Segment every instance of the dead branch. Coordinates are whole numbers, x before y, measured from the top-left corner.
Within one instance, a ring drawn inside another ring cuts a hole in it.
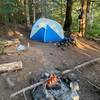
[[[44,84],[47,80],[46,81],[42,81],[32,85],[22,89],[10,95],[11,98],[14,97],[19,94],[24,92],[25,94],[25,91],[30,90],[40,85]]]
[[[85,66],[98,61],[100,60],[100,58],[95,58],[95,59],[88,61],[76,66],[72,69],[66,70],[62,72],[62,74],[66,74],[73,71],[83,67],[85,67]]]
[[[10,63],[0,64],[0,73],[10,71],[14,71],[19,70],[23,68],[22,65],[23,67],[22,61],[19,61]]]
[[[87,82],[96,88],[100,90],[100,87],[96,85],[88,80],[87,81]]]
[[[81,72],[82,77],[91,85],[100,90],[100,87],[92,82],[85,76],[83,75],[81,71],[77,70],[80,74]]]

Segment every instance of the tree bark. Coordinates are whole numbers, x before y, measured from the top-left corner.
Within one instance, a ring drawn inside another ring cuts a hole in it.
[[[69,35],[71,31],[72,18],[72,14],[71,16],[72,12],[72,0],[67,0],[66,10],[66,14],[64,26],[64,31],[68,33]]]
[[[88,10],[89,8],[89,4],[90,0],[81,0],[81,14],[82,12],[79,25],[80,26],[79,31],[81,37],[85,37],[86,36],[86,32],[87,22],[87,14],[89,10]]]
[[[29,7],[29,0],[26,0],[26,16],[27,24],[27,28],[29,28],[30,24],[30,20]]]
[[[35,4],[35,0],[33,0],[33,5],[34,5],[33,9],[33,13],[34,21],[35,23],[36,17],[36,11]]]

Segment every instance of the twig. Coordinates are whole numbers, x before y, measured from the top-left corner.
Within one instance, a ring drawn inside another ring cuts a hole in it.
[[[76,66],[72,69],[66,70],[62,72],[62,74],[66,74],[80,68],[85,67],[85,66],[95,62],[100,60],[100,58],[95,58],[95,59],[85,62],[82,64]]]
[[[23,93],[25,100],[28,100],[24,91]]]
[[[87,81],[87,82],[96,88],[100,90],[100,87],[96,85],[88,80]]]
[[[86,79],[87,82],[96,88],[100,90],[100,87],[91,82],[87,77],[83,75],[81,71],[77,70],[80,74],[81,72],[82,77],[85,79]]]

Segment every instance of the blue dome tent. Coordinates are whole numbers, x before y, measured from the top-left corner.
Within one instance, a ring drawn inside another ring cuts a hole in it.
[[[39,18],[41,19],[37,20],[37,22],[33,25],[32,30],[30,35],[30,39],[38,41],[47,42],[53,42],[62,41],[60,40],[64,39],[64,34],[62,26],[58,23],[56,21],[44,18]]]

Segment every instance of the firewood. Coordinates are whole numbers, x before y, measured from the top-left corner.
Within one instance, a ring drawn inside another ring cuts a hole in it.
[[[16,39],[12,41],[10,40],[0,40],[0,45],[2,45],[6,47],[9,46],[17,44],[20,44],[20,41],[17,39]]]
[[[0,64],[0,73],[6,72],[9,71],[16,71],[22,69],[23,67],[22,61],[18,61],[16,62],[7,63],[3,64]]]
[[[0,54],[5,54],[6,52],[5,53],[6,48],[11,46],[15,46],[21,43],[20,42],[18,39],[13,39],[15,40],[0,40]]]

